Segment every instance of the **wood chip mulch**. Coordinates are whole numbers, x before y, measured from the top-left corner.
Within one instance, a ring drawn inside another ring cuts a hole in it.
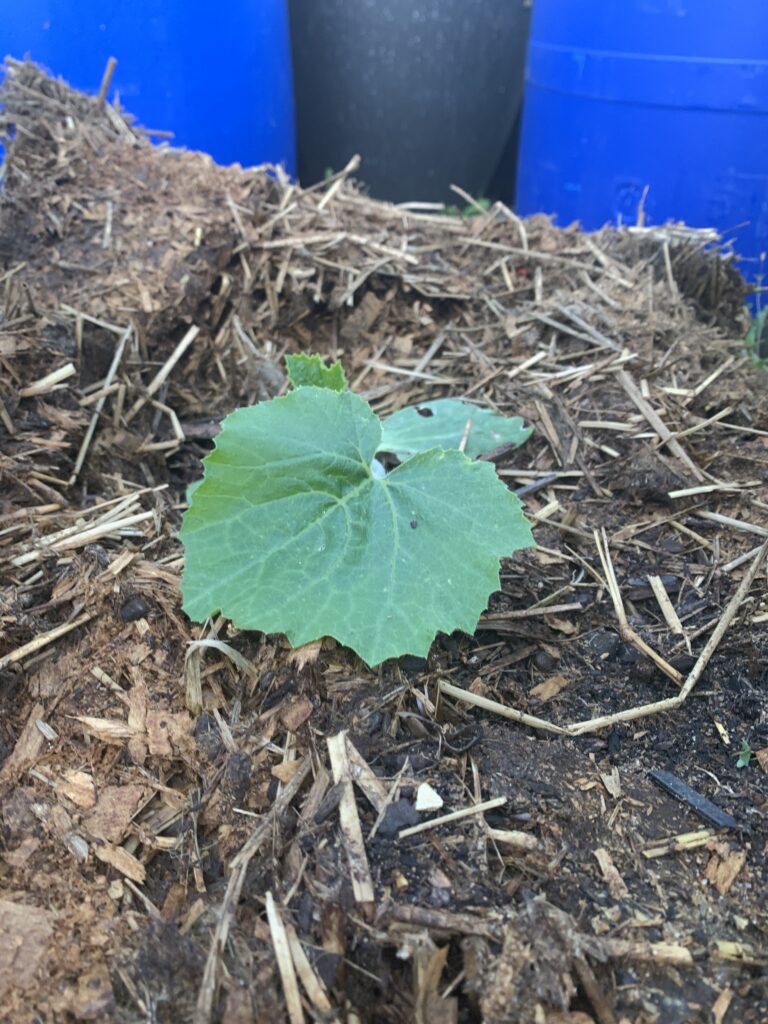
[[[760,1023],[768,1019],[768,774],[768,378],[745,351],[744,283],[713,235],[676,225],[585,233],[539,217],[522,221],[501,204],[465,217],[371,200],[354,180],[359,161],[309,189],[270,169],[218,168],[208,157],[153,144],[115,105],[77,93],[33,66],[9,61],[0,99],[7,162],[0,200],[0,1020],[158,1022],[466,1022],[560,1024]],[[523,449],[494,453],[500,476],[522,496],[538,545],[509,561],[475,635],[438,636],[428,659],[406,657],[371,670],[328,639],[292,652],[281,637],[238,632],[222,620],[195,627],[180,610],[178,532],[186,491],[228,410],[278,395],[286,386],[282,356],[298,350],[341,359],[352,386],[382,415],[426,399],[454,395],[528,420],[536,430]]]

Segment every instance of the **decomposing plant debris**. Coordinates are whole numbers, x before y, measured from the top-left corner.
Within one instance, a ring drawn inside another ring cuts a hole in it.
[[[0,1019],[11,1021],[376,1021],[613,1022],[764,1021],[768,1016],[764,889],[768,885],[767,672],[768,404],[765,378],[744,355],[743,283],[711,236],[683,229],[556,230],[544,216],[521,221],[501,204],[468,219],[372,201],[352,179],[358,163],[306,189],[276,171],[216,167],[208,157],[153,145],[116,107],[76,93],[31,65],[9,62],[0,98],[7,161],[0,207]],[[283,355],[301,351],[341,360],[350,385],[381,416],[447,396],[523,419],[536,429],[522,449],[502,445],[485,456],[522,500],[538,545],[502,564],[501,585],[473,635],[439,635],[427,657],[401,657],[372,671],[328,639],[291,651],[281,637],[238,632],[219,619],[194,627],[181,612],[179,528],[186,492],[228,411],[284,393]],[[671,777],[686,803],[653,781]],[[736,768],[743,742],[756,756]]]

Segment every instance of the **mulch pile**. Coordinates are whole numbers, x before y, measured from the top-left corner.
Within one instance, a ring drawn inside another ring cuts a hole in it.
[[[270,169],[219,168],[206,156],[155,145],[114,106],[72,91],[31,65],[9,62],[0,98],[7,161],[0,210],[0,1020],[13,1021],[279,1021],[663,1024],[768,1020],[765,888],[768,884],[768,591],[764,558],[768,536],[768,380],[744,352],[744,284],[712,236],[677,226],[586,233],[535,218],[522,222],[501,204],[464,218],[372,201],[352,179],[358,164],[309,189]],[[501,586],[473,635],[438,636],[428,660],[406,657],[371,670],[329,639],[292,652],[281,637],[237,632],[222,620],[195,627],[180,610],[178,530],[189,485],[227,412],[284,390],[283,354],[297,350],[341,359],[353,387],[382,415],[432,397],[457,396],[526,418],[536,430],[524,448],[496,455],[499,474],[522,496],[539,545],[502,564]]]

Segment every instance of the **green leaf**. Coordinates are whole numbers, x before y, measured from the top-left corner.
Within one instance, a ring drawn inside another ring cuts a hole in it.
[[[286,355],[285,359],[289,381],[294,388],[306,386],[315,386],[336,391],[346,390],[347,382],[341,363],[337,360],[328,368],[318,354],[311,355],[303,354]]]
[[[443,213],[450,216],[459,217],[474,217],[486,212],[490,209],[491,203],[491,199],[482,197],[463,207],[454,204],[450,204],[444,207]]]
[[[757,365],[764,368],[768,368],[768,306],[752,319],[746,338],[747,349],[752,358]]]
[[[378,450],[394,453],[401,462],[417,452],[438,448],[458,449],[471,419],[464,452],[468,457],[475,458],[505,443],[523,444],[532,432],[532,427],[525,427],[521,417],[504,417],[486,408],[473,405],[457,399],[438,399],[400,410],[384,421],[382,439]]]
[[[213,452],[205,459],[205,477],[185,515],[181,535],[186,551],[182,588],[185,612],[198,622],[219,611],[241,628],[284,633],[295,647],[326,635],[353,649],[370,665],[407,653],[425,656],[437,631],[473,631],[491,593],[499,586],[499,559],[533,543],[519,500],[497,477],[492,464],[473,462],[460,452],[439,450],[417,455],[383,477],[374,477],[371,465],[381,440],[381,424],[368,405],[353,393],[306,387],[280,398],[232,413],[224,421]]]
[[[185,494],[186,504],[189,505],[191,504],[192,497],[194,493],[197,489],[202,483],[202,478],[197,480],[193,481],[187,486]]]
[[[748,767],[752,759],[755,755],[748,741],[742,738],[741,746],[736,765],[738,769]]]

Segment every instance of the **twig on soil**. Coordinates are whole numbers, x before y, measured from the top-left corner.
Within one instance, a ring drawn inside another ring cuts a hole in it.
[[[714,829],[701,829],[693,831],[670,836],[651,842],[642,852],[645,859],[653,859],[675,853],[680,853],[700,848],[717,835]]]
[[[317,182],[306,189],[303,194],[321,191],[328,188],[333,185],[336,181],[344,179],[358,170],[361,162],[361,158],[359,154],[355,154],[350,159],[344,168],[332,175]]]
[[[594,328],[594,327],[569,308],[561,305],[554,306],[559,312],[570,320],[599,345],[610,349],[620,355],[623,351],[623,347]]]
[[[276,960],[282,983],[290,1024],[305,1024],[305,1020],[290,944],[282,918],[270,890],[265,893],[267,919],[269,924]]]
[[[729,573],[746,562],[755,557],[760,551],[760,546],[758,546],[737,557],[721,567],[721,571],[725,573]]]
[[[338,1024],[339,1018],[334,1012],[325,987],[322,981],[312,966],[308,958],[293,926],[287,919],[283,923],[295,969],[308,998],[319,1015],[323,1015],[323,1019],[328,1020],[329,1024]]]
[[[717,524],[730,527],[737,530],[753,534],[762,537],[768,537],[768,528],[761,527],[754,524],[716,513],[707,511],[701,511],[696,514],[701,518]]]
[[[503,937],[503,917],[500,912],[488,911],[482,914],[467,912],[459,912],[409,904],[404,905],[391,903],[382,907],[374,923],[379,927],[394,924],[401,924],[409,929],[424,928],[448,935],[477,935],[498,943]]]
[[[0,670],[15,662],[20,662],[28,656],[35,653],[61,637],[93,619],[97,613],[86,613],[72,621],[53,628],[37,636],[31,641],[12,651],[0,658]]]
[[[96,429],[103,407],[110,392],[108,390],[111,386],[120,364],[128,340],[133,328],[129,324],[118,339],[110,366],[102,384],[102,393],[98,400],[84,437],[68,482],[70,487],[75,483],[84,463],[88,450]]]
[[[674,710],[683,704],[695,686],[745,598],[768,551],[768,540],[760,549],[749,570],[726,607],[712,636],[705,646],[687,678],[683,687],[678,695],[667,699],[635,707],[628,710],[582,722],[572,723],[567,730],[573,735],[580,735],[607,727],[621,721],[628,721],[665,711]]]
[[[712,636],[705,646],[689,675],[679,696],[681,704],[695,686],[724,635],[749,592],[750,588],[768,553],[768,540],[766,540],[727,606]]]
[[[679,694],[669,698],[561,727],[472,693],[440,679],[438,685],[440,692],[529,726],[543,730],[576,736],[602,729],[620,722],[630,721],[680,707],[695,686],[749,591],[768,551],[768,541],[760,548],[749,570],[726,607],[712,636],[705,646],[687,678]],[[603,540],[595,530],[595,539],[619,620],[627,621],[608,549],[607,538],[603,529]],[[668,664],[637,637],[642,646],[634,645],[650,656],[661,669]],[[625,638],[634,643],[630,636],[636,636],[627,623],[628,632]],[[670,665],[666,675],[676,671]]]
[[[344,168],[325,183],[327,190],[319,202],[317,208],[319,212],[326,207],[334,198],[347,178],[358,170],[361,162],[361,156],[355,153]]]
[[[20,398],[28,398],[48,394],[77,372],[74,364],[70,362],[51,372],[38,380],[27,386],[19,389],[18,393]]]
[[[761,482],[755,482],[749,481],[744,483],[722,484],[708,484],[668,491],[667,494],[670,499],[675,499],[691,497],[722,491],[738,492],[750,486],[759,486]]]
[[[0,421],[6,430],[8,434],[12,436],[16,434],[16,428],[12,419],[2,398],[0,398]]]
[[[410,761],[407,756],[402,767],[395,778],[386,794],[384,801],[377,807],[377,817],[368,835],[369,842],[373,839],[385,817],[387,809],[396,798],[400,788],[402,779],[405,774],[410,768]]]
[[[654,430],[662,442],[667,444],[669,448],[688,468],[699,482],[703,482],[708,477],[696,465],[658,414],[644,397],[635,383],[624,369],[617,372],[617,377],[627,394]]]
[[[346,750],[346,733],[343,731],[326,739],[335,784],[344,786],[339,804],[340,823],[349,866],[354,896],[363,916],[368,920],[372,918],[375,905],[375,896],[362,831],[355,800],[349,761]]]
[[[504,805],[508,798],[501,796],[438,817],[401,830],[398,834],[400,840],[408,837],[466,817],[477,815]]]
[[[275,823],[288,808],[299,791],[311,769],[310,757],[306,757],[288,784],[230,864],[230,874],[207,958],[194,1016],[194,1024],[209,1024],[211,1019],[219,965],[224,953],[230,929],[235,917],[239,900],[249,863],[264,843],[272,837]]]
[[[684,631],[682,624],[670,599],[661,577],[657,575],[649,575],[648,580],[667,624],[673,634],[682,635],[687,646],[690,655],[691,652],[690,642]]]
[[[155,512],[147,511],[115,520],[110,519],[97,525],[84,530],[79,527],[74,528],[77,532],[72,532],[72,528],[66,531],[70,535],[57,540],[46,537],[41,539],[39,548],[28,552],[11,560],[12,565],[20,567],[34,561],[42,560],[50,556],[54,552],[59,552],[85,546],[97,540],[130,528],[155,517]]]
[[[116,58],[110,56],[105,67],[97,96],[97,101],[100,107],[105,104],[107,94],[118,62]]]
[[[159,921],[163,920],[162,914],[157,907],[138,886],[124,873],[123,884],[133,892],[144,906],[149,916],[154,920]],[[120,865],[107,861],[119,870],[121,870]],[[94,851],[98,857],[98,846]],[[143,871],[145,866],[139,865]],[[118,849],[123,849],[119,846]]]
[[[581,985],[596,1015],[598,1024],[616,1024],[616,1018],[607,998],[602,989],[591,966],[585,957],[575,956],[573,960],[573,965]]]
[[[131,421],[144,405],[160,388],[172,371],[176,364],[196,338],[200,332],[200,328],[193,324],[187,331],[146,389],[145,393],[139,397],[126,415],[125,420],[126,425]]]
[[[594,534],[595,542],[603,568],[619,626],[619,631],[623,639],[633,645],[636,649],[649,658],[671,679],[680,686],[682,682],[682,675],[644,641],[629,624],[620,591],[609,549],[606,531],[602,527],[602,535],[595,529]]]
[[[694,960],[690,950],[679,944],[663,942],[650,943],[613,938],[604,938],[599,941],[602,949],[609,957],[637,963],[646,963],[665,964],[677,967],[694,967]]]
[[[350,769],[350,776],[367,798],[379,815],[385,810],[391,798],[386,786],[372,770],[346,734],[345,739],[345,747]]]
[[[438,683],[439,691],[448,696],[515,721],[522,725],[564,735],[568,730],[545,720],[509,707],[489,698],[474,693],[441,679]]]
[[[547,605],[543,602],[539,602],[534,606],[530,608],[513,610],[502,612],[489,613],[482,615],[480,621],[483,626],[495,629],[506,621],[512,621],[572,611],[583,611],[583,606],[577,602]]]

